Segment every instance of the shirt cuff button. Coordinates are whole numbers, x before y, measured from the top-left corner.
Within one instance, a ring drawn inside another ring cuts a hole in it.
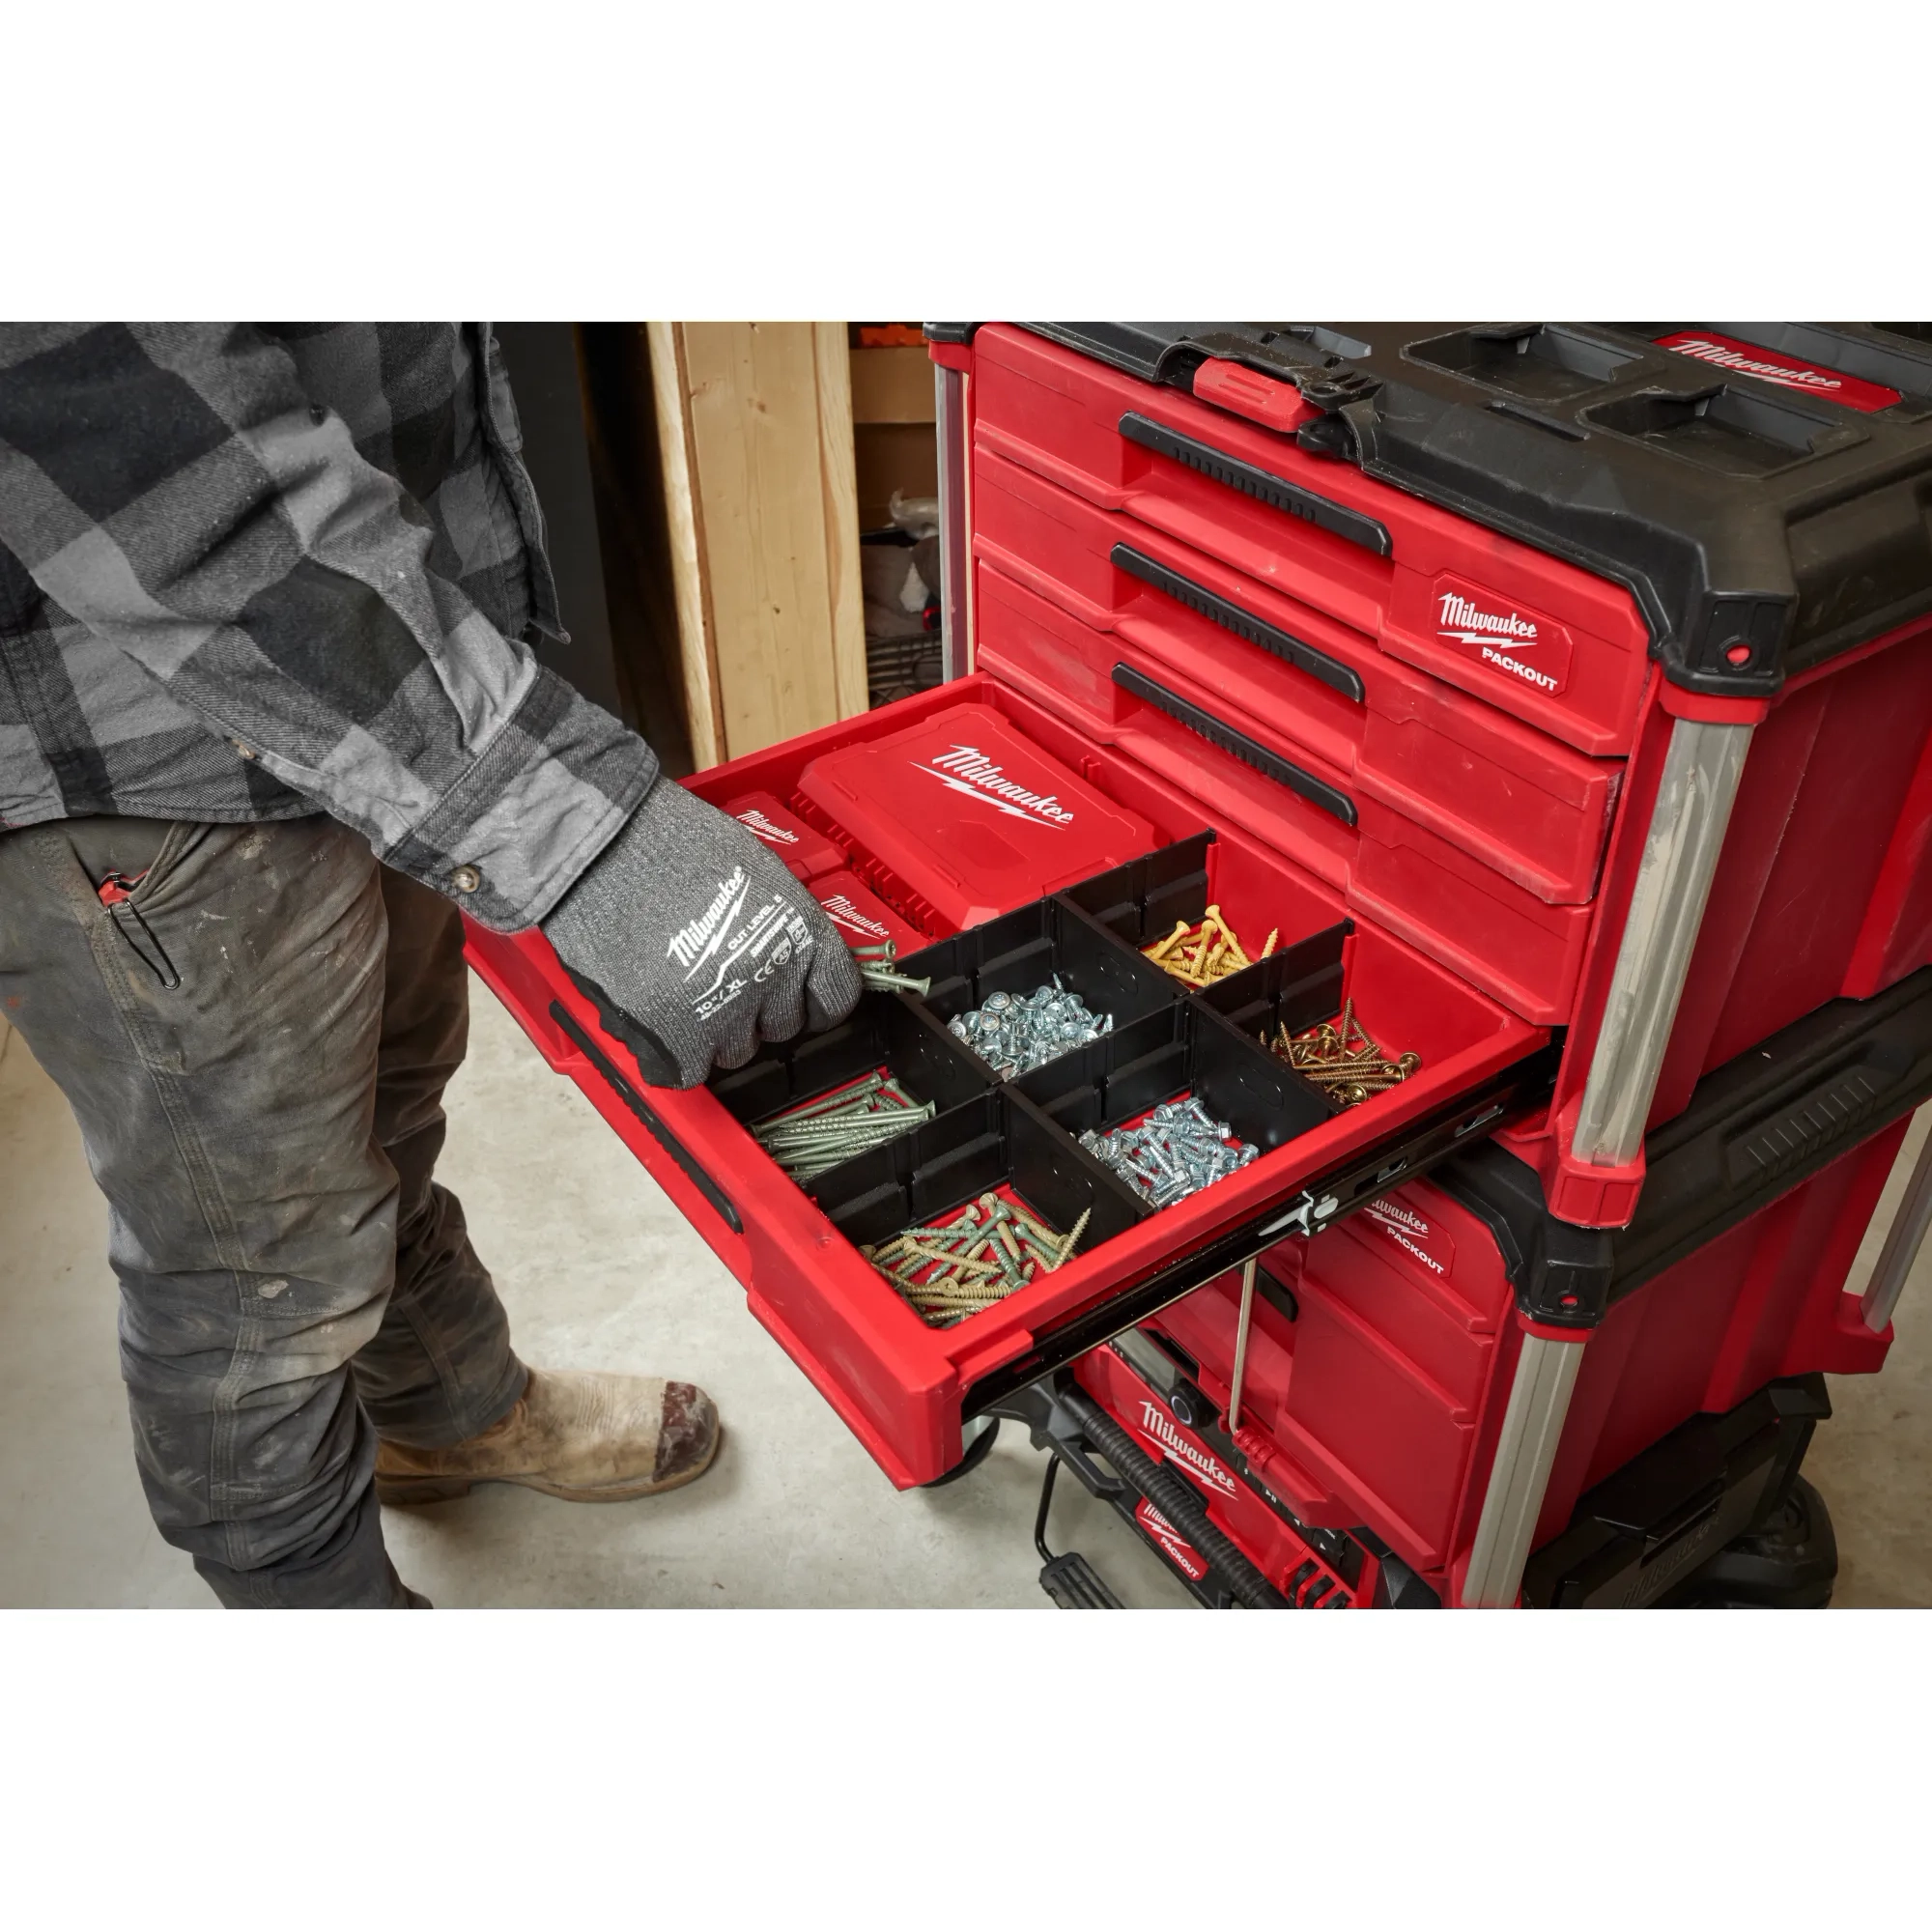
[[[449,876],[449,883],[458,894],[468,895],[475,893],[482,886],[482,876],[478,868],[470,865],[463,865],[455,868]]]

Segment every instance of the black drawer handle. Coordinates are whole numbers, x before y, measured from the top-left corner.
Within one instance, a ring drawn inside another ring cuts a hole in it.
[[[664,1149],[734,1234],[744,1234],[742,1219],[729,1198],[582,1026],[560,1002],[553,1001],[549,1012],[581,1052]]]
[[[1264,776],[1293,790],[1351,828],[1358,822],[1355,805],[1348,795],[1263,746],[1188,700],[1124,664],[1116,664],[1111,674],[1114,684],[1144,699],[1208,742]]]
[[[1123,543],[1116,543],[1109,555],[1115,566],[1164,593],[1239,638],[1310,675],[1357,703],[1365,702],[1365,688],[1359,673],[1311,645],[1255,616],[1239,607]]]
[[[1122,415],[1118,429],[1124,438],[1188,467],[1217,482],[1324,529],[1382,557],[1392,554],[1390,531],[1380,522],[1173,430],[1133,411]]]

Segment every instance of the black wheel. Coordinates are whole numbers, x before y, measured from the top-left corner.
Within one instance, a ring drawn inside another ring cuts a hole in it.
[[[1830,1603],[1837,1568],[1835,1539],[1826,1503],[1815,1488],[1801,1476],[1796,1478],[1783,1504],[1757,1530],[1734,1540],[1663,1600],[1674,1607],[1822,1608]]]
[[[999,1433],[1000,1423],[997,1417],[970,1418],[964,1427],[971,1431],[978,1422],[979,1432],[967,1441],[961,1460],[942,1475],[923,1485],[923,1489],[935,1489],[952,1484],[977,1468],[990,1453]]]

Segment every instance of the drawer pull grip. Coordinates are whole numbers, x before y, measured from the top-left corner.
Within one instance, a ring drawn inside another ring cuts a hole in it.
[[[1119,431],[1123,438],[1179,463],[1224,485],[1381,556],[1392,554],[1390,531],[1379,521],[1171,429],[1136,412],[1127,412],[1120,418]]]
[[[665,1150],[733,1234],[743,1235],[743,1221],[729,1198],[584,1029],[560,1002],[554,1001],[549,1010],[553,1018],[612,1090]]]
[[[1350,667],[1123,543],[1116,543],[1109,557],[1116,567],[1164,593],[1227,631],[1311,676],[1357,703],[1365,702],[1365,687],[1359,674]]]
[[[1197,705],[1124,664],[1116,664],[1111,674],[1113,683],[1157,708],[1199,736],[1260,774],[1287,787],[1351,828],[1358,822],[1355,803],[1345,793],[1243,734]]]

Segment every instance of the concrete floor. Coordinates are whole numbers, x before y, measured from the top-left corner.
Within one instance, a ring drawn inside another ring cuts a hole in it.
[[[684,1374],[712,1391],[727,1423],[718,1464],[701,1482],[665,1497],[607,1508],[573,1507],[500,1486],[427,1510],[389,1513],[386,1529],[401,1573],[440,1605],[898,1605],[1046,1607],[1030,1533],[1042,1463],[1010,1427],[980,1470],[944,1491],[897,1493],[745,1307],[741,1290],[573,1088],[550,1072],[486,990],[476,987],[471,1058],[450,1092],[451,1133],[442,1176],[464,1198],[479,1250],[495,1269],[522,1352],[535,1363]],[[0,1021],[0,1605],[213,1605],[189,1565],[152,1529],[134,1471],[115,1353],[115,1287],[102,1254],[104,1217],[65,1102]],[[1834,1420],[1821,1427],[1806,1468],[1832,1505],[1841,1553],[1838,1605],[1932,1605],[1932,1243],[1901,1305],[1900,1336],[1883,1377],[1833,1381]],[[1083,1548],[1130,1605],[1180,1607],[1191,1601],[1157,1558],[1074,1484],[1059,1485],[1052,1544]],[[1901,1181],[1896,1177],[1860,1266],[1868,1267]]]

